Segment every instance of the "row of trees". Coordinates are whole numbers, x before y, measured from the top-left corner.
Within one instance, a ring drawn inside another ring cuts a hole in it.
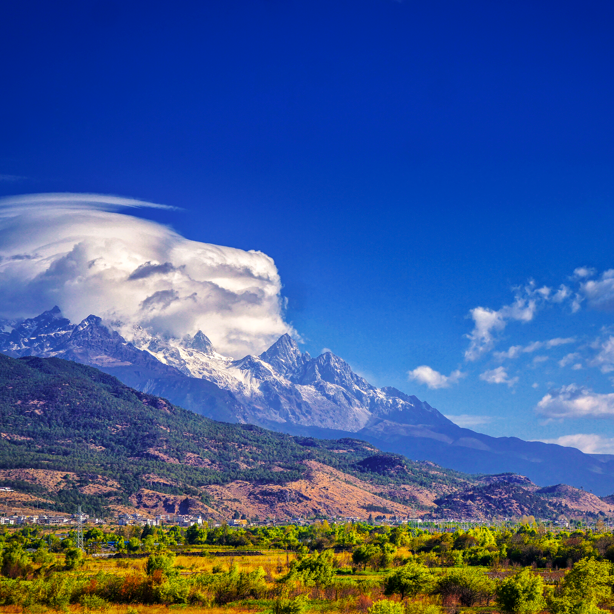
[[[509,564],[528,566],[566,568],[585,557],[614,561],[614,537],[612,533],[587,530],[565,531],[552,531],[534,524],[498,529],[479,527],[464,531],[432,533],[407,526],[386,527],[363,524],[329,524],[324,521],[308,526],[275,526],[244,528],[232,528],[226,525],[215,527],[194,525],[186,529],[175,526],[169,528],[151,527],[125,527],[114,530],[95,527],[87,530],[85,536],[87,549],[92,552],[109,545],[121,552],[161,552],[179,548],[208,546],[259,549],[277,548],[301,553],[331,549],[352,553],[352,560],[357,569],[384,569],[402,564],[409,555],[416,557],[427,566],[497,566]],[[26,528],[0,533],[0,549],[13,542],[18,543],[29,549],[47,549],[51,552],[61,552],[76,545],[73,533],[62,539],[53,533],[34,528]]]

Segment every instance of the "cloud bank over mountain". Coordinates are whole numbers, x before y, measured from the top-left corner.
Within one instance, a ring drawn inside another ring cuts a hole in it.
[[[156,333],[180,337],[202,329],[222,352],[237,357],[262,351],[281,335],[293,329],[284,321],[280,279],[274,261],[266,254],[188,240],[166,226],[119,212],[124,207],[164,207],[156,204],[111,196],[80,194],[43,194],[0,199],[0,293],[3,297],[0,316],[9,318],[33,316],[57,304],[71,320],[78,321],[92,313],[121,324],[122,332],[130,338],[130,328],[140,324]]]

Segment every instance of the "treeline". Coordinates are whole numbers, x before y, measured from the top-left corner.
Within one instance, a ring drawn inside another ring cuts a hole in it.
[[[61,608],[77,603],[88,609],[103,609],[108,603],[223,605],[253,599],[277,614],[298,614],[316,600],[328,600],[347,610],[367,611],[371,614],[436,614],[444,607],[470,607],[494,606],[503,612],[530,614],[546,610],[552,614],[596,614],[614,605],[612,598],[614,539],[611,533],[583,531],[552,533],[535,526],[524,525],[514,530],[495,531],[485,527],[451,533],[429,534],[416,529],[318,523],[309,527],[267,527],[234,530],[227,527],[153,528],[127,527],[119,534],[92,527],[84,535],[90,550],[113,541],[119,549],[150,552],[144,569],[125,576],[103,572],[93,576],[79,573],[84,560],[71,535],[63,539],[28,527],[1,535],[0,605],[41,606]],[[269,569],[241,569],[235,564],[225,567],[216,563],[211,572],[180,575],[173,549],[179,546],[219,545],[247,546],[247,542],[294,550],[297,556],[274,576]],[[530,549],[540,557],[553,552],[551,563],[567,555],[567,568],[557,574],[540,571],[535,564],[522,565],[522,558]],[[479,552],[498,553],[498,559],[491,558],[491,567],[479,563]],[[364,576],[367,568],[380,569],[382,573]],[[515,556],[519,562],[510,566]]]

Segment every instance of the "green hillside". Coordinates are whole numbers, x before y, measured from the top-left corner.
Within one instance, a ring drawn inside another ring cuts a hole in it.
[[[0,484],[48,497],[57,510],[72,511],[79,502],[100,515],[109,504],[127,504],[130,496],[151,483],[151,474],[156,476],[156,491],[194,497],[209,503],[208,495],[201,490],[203,486],[228,483],[238,480],[261,484],[281,484],[294,481],[309,474],[303,461],[314,460],[375,484],[414,484],[429,488],[437,485],[460,486],[467,483],[467,476],[435,466],[411,462],[400,456],[384,455],[369,444],[351,439],[335,441],[289,436],[253,426],[217,422],[172,405],[168,401],[133,390],[112,377],[93,368],[64,360],[29,357],[14,360],[0,353],[0,469],[41,469],[74,473],[70,487],[55,491],[40,485],[2,478]],[[100,475],[119,482],[121,489],[112,495],[83,493],[85,486],[100,480]]]

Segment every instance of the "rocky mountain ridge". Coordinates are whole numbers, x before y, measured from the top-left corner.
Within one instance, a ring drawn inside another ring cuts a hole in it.
[[[202,331],[182,339],[155,336],[141,327],[128,330],[92,315],[75,325],[64,318],[57,307],[37,317],[19,322],[0,322],[0,351],[14,357],[30,356],[59,357],[99,368],[138,390],[167,398],[177,405],[217,420],[253,424],[296,435],[329,439],[356,436],[386,451],[402,454],[411,459],[431,461],[467,473],[515,473],[525,475],[538,484],[567,483],[605,496],[614,490],[614,456],[585,454],[576,449],[507,437],[494,438],[456,425],[427,403],[393,388],[376,388],[354,372],[348,363],[328,351],[315,358],[301,352],[293,338],[285,335],[259,356],[250,355],[237,360],[221,355]]]
[[[163,399],[131,389],[100,370],[56,358],[25,357],[16,359],[0,354],[0,485],[14,489],[0,492],[0,505],[26,513],[73,511],[77,504],[83,504],[90,514],[103,515],[137,510],[147,514],[200,514],[219,521],[241,513],[251,518],[336,517],[402,516],[459,519],[504,519],[530,515],[544,519],[611,517],[614,505],[587,492],[561,485],[541,489],[525,477],[512,474],[476,477],[451,471],[429,462],[412,462],[401,456],[384,453],[368,443],[354,438],[327,440],[281,434],[250,425],[217,422],[175,406]]]

